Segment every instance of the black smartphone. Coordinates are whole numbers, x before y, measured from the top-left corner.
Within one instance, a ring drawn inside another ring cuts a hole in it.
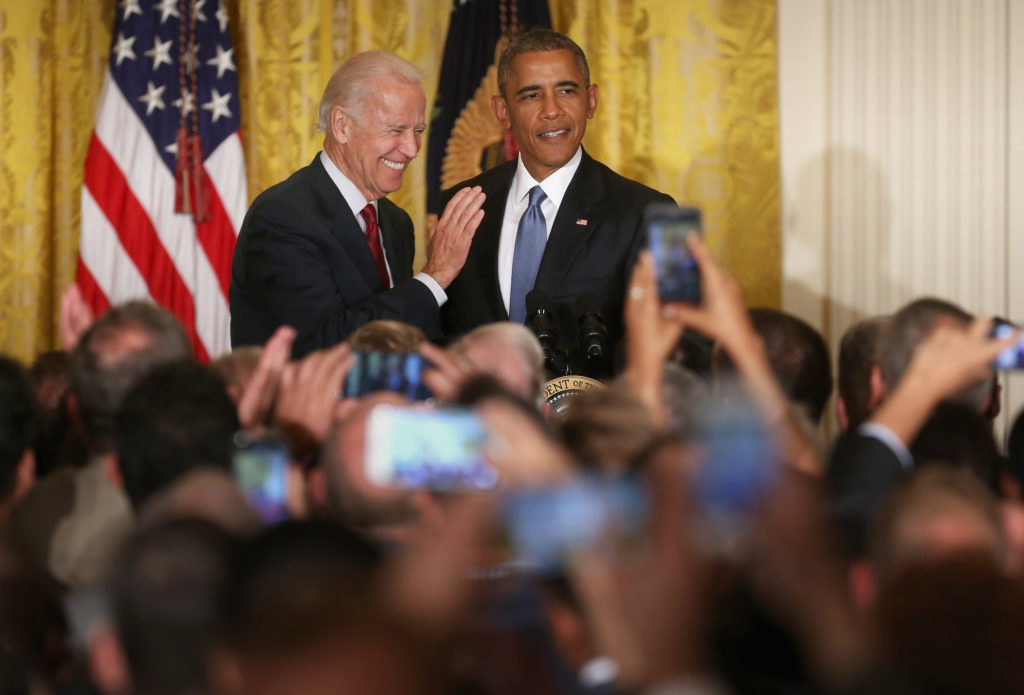
[[[993,366],[998,370],[1009,370],[1024,369],[1024,332],[1012,343],[998,354]],[[991,336],[995,339],[1004,339],[1010,337],[1019,327],[1009,322],[998,320],[993,325]]]
[[[431,367],[430,363],[417,353],[372,352],[354,352],[355,363],[349,372],[343,390],[342,397],[361,397],[373,392],[385,390],[399,393],[414,401],[426,400],[432,396],[429,390],[423,383],[422,378],[423,372]]]
[[[288,472],[289,452],[282,438],[272,432],[254,439],[243,431],[235,436],[232,466],[235,479],[241,490],[262,519],[270,524],[288,519],[287,501],[288,497]]]
[[[701,211],[692,207],[681,207],[665,203],[656,203],[648,206],[645,211],[645,225],[649,248],[654,258],[657,271],[659,296],[662,301],[679,301],[698,305],[701,300],[701,278],[699,268],[685,241],[689,233],[701,233]]]

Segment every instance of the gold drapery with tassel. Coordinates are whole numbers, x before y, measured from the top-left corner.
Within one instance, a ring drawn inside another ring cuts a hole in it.
[[[774,0],[549,0],[554,28],[572,36],[587,53],[601,100],[584,142],[589,152],[616,170],[704,210],[706,235],[714,252],[739,279],[749,303],[778,306],[781,264],[779,246],[780,208]],[[79,230],[82,171],[109,45],[117,1],[43,0],[0,0],[0,352],[26,360],[58,345],[57,318],[60,295],[74,277]],[[310,161],[323,140],[313,125],[321,91],[333,69],[349,54],[374,47],[405,56],[422,70],[428,105],[433,100],[452,0],[227,0],[240,79],[242,131],[250,198]],[[425,220],[425,151],[406,172],[404,187],[391,198],[417,221]],[[423,262],[424,223],[418,222],[418,264]]]

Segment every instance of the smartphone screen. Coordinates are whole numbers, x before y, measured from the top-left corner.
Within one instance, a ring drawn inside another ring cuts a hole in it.
[[[289,454],[282,440],[271,435],[255,439],[244,437],[236,437],[232,463],[235,480],[246,497],[263,520],[269,523],[274,523],[285,520],[288,516],[287,506],[288,490],[288,468]]]
[[[355,362],[348,374],[343,391],[342,397],[361,397],[373,392],[385,390],[399,393],[414,401],[425,400],[432,396],[422,381],[423,372],[431,366],[422,356],[415,353],[365,352],[354,351]]]
[[[696,304],[701,301],[701,280],[699,268],[686,243],[687,236],[692,232],[701,233],[701,214],[699,209],[690,207],[677,208],[670,205],[652,205],[646,210],[645,217],[649,247],[654,258],[658,280],[659,296],[662,301],[679,301]]]
[[[575,553],[610,542],[619,542],[642,538],[646,524],[648,505],[646,490],[634,476],[587,476],[561,487],[520,491],[509,496],[504,503],[506,527],[513,552],[517,560],[543,572],[556,571]]]
[[[994,365],[997,370],[1007,370],[1024,369],[1024,334],[1018,336],[1017,340],[999,353],[995,360]],[[1017,328],[1014,324],[999,320],[992,329],[992,337],[996,339],[1004,339],[1010,337]]]
[[[487,442],[487,433],[481,419],[473,411],[454,409],[434,409],[381,405],[371,411],[367,424],[367,439],[364,464],[368,481],[374,485],[456,491],[494,488],[498,481],[497,471],[485,460],[484,453]]]

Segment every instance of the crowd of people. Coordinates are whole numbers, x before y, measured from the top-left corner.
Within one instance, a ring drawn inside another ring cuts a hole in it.
[[[28,368],[6,358],[0,362],[0,523],[0,681],[3,693],[87,693],[167,695],[277,693],[930,693],[1024,692],[1024,671],[1017,661],[1024,610],[1024,516],[1019,426],[1002,456],[991,430],[1001,394],[991,361],[1009,341],[990,339],[988,322],[942,300],[927,298],[850,327],[839,349],[835,409],[842,433],[831,443],[818,434],[833,390],[832,363],[823,337],[807,324],[778,310],[745,308],[735,281],[693,236],[688,243],[703,272],[703,301],[698,305],[660,303],[652,258],[641,252],[624,300],[626,368],[603,388],[580,393],[557,417],[544,409],[542,347],[527,327],[509,322],[487,324],[444,348],[427,341],[421,329],[395,321],[371,321],[337,346],[292,359],[293,329],[282,327],[261,347],[243,347],[204,366],[196,363],[179,322],[154,305],[131,301],[92,319],[72,289],[62,311],[66,351],[43,354]],[[498,484],[478,490],[374,482],[367,468],[374,413],[387,406],[475,414],[488,433],[483,455]],[[287,446],[285,518],[268,522],[236,476],[240,442],[276,439]],[[416,353],[424,358],[430,398],[417,404],[395,390],[343,396],[357,353]],[[518,542],[508,501],[578,488],[582,480],[640,492],[628,513],[602,497],[608,508],[532,518],[525,544]],[[585,526],[542,563],[528,553],[532,541],[563,538],[563,526]]]
[[[812,326],[779,310],[744,306],[739,286],[693,234],[685,239],[700,274],[701,298],[696,303],[662,302],[644,219],[649,206],[675,206],[670,197],[614,172],[585,152],[581,141],[600,99],[582,50],[567,36],[545,29],[515,36],[500,53],[491,108],[518,155],[442,193],[443,211],[428,236],[426,265],[413,274],[414,236],[411,217],[388,200],[421,147],[426,102],[418,71],[398,55],[372,50],[350,57],[329,80],[317,115],[325,147],[309,165],[256,197],[238,233],[229,292],[233,351],[199,365],[183,326],[170,314],[144,301],[127,302],[94,317],[73,287],[60,308],[63,350],[40,355],[29,367],[0,358],[0,694],[210,695],[643,693],[649,695],[1024,693],[1024,669],[1017,664],[1024,607],[1024,425],[1015,424],[1004,455],[992,434],[1001,396],[993,359],[1017,337],[991,338],[989,321],[939,299],[925,298],[851,326],[840,344],[835,381],[827,343]],[[562,389],[557,409],[544,396],[556,331],[570,346],[603,341],[605,381],[564,378],[597,388]],[[828,442],[821,433],[833,395],[840,436]]]

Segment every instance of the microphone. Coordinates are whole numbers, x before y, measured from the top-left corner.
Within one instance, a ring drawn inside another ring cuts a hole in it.
[[[550,373],[557,373],[556,347],[557,343],[556,329],[552,307],[554,303],[553,298],[548,292],[538,289],[533,289],[525,297],[526,309],[526,326],[530,328],[540,343],[543,352],[545,369]]]
[[[607,328],[601,314],[602,302],[598,294],[591,292],[578,295],[575,305],[580,331],[580,345],[589,363],[602,363],[605,358],[607,343]]]

